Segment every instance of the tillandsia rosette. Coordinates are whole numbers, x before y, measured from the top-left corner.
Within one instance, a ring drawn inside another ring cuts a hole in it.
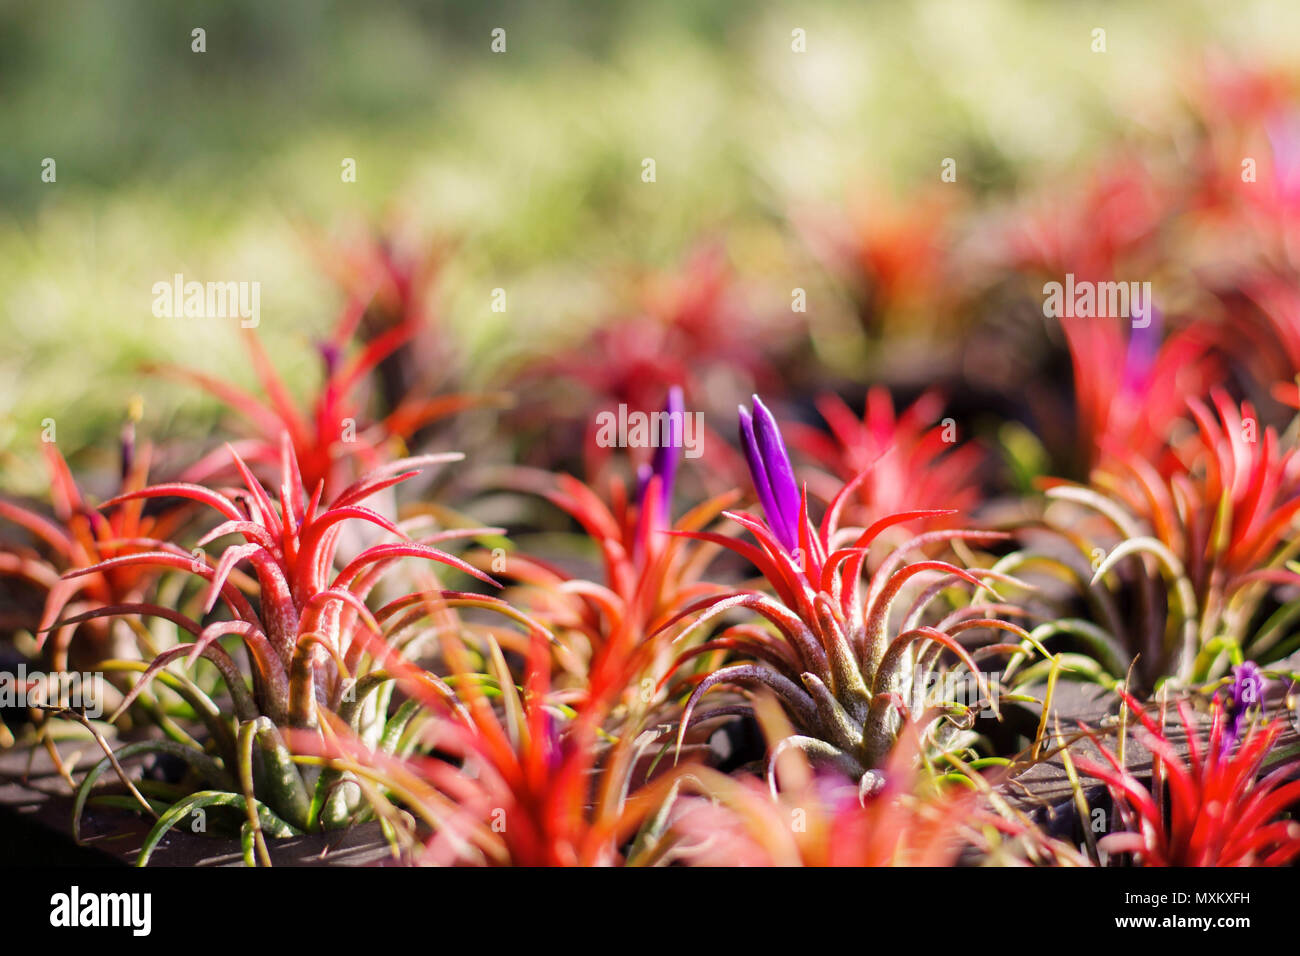
[[[1297,545],[1288,534],[1300,510],[1300,459],[1270,426],[1262,428],[1251,403],[1235,404],[1222,390],[1214,390],[1212,409],[1195,398],[1186,403],[1196,431],[1168,444],[1157,464],[1133,454],[1113,455],[1095,471],[1091,487],[1061,482],[1048,486],[1047,542],[1031,528],[1024,531],[1027,547],[1000,561],[996,568],[1031,579],[1040,571],[1069,584],[1088,606],[1086,615],[1071,616],[1061,602],[1042,611],[1057,622],[1053,629],[1081,642],[1098,663],[1101,677],[1112,683],[1125,677],[1132,666],[1137,686],[1149,690],[1168,678],[1185,687],[1221,677],[1242,654],[1266,663],[1280,659],[1297,649],[1289,627],[1300,615],[1300,604],[1291,596],[1300,579],[1294,561]]]
[[[108,511],[154,498],[184,498],[213,508],[224,520],[201,538],[194,554],[160,540],[153,549],[113,558],[68,573],[68,579],[139,567],[187,572],[207,582],[199,620],[162,605],[144,602],[109,605],[61,618],[52,630],[99,618],[129,615],[167,620],[193,639],[156,653],[150,661],[103,661],[105,672],[135,672],[140,675],[116,712],[122,714],[158,679],[179,695],[205,725],[210,737],[205,747],[168,721],[169,739],[126,744],[116,758],[153,749],[183,759],[207,786],[163,809],[146,800],[144,807],[159,818],[140,855],[143,863],[164,833],[193,810],[209,806],[237,806],[247,813],[246,845],[265,857],[262,831],[277,835],[346,825],[359,810],[359,793],[333,772],[319,773],[296,766],[284,740],[288,728],[324,732],[322,714],[332,714],[369,746],[390,748],[413,713],[405,704],[390,714],[391,679],[383,669],[393,659],[383,624],[404,605],[399,601],[374,614],[365,601],[380,580],[406,558],[422,559],[446,565],[490,585],[492,578],[432,544],[446,539],[496,532],[500,529],[456,529],[423,541],[410,540],[396,524],[361,503],[377,492],[412,478],[421,468],[460,457],[440,454],[393,461],[359,480],[322,505],[322,481],[308,498],[288,435],[281,443],[281,480],[277,505],[233,449],[231,455],[244,487],[225,490],[176,481],[127,492],[101,506]],[[343,524],[362,521],[386,531],[392,540],[372,545],[339,568],[335,557]],[[201,657],[217,669],[229,711],[190,679],[168,668],[175,661],[197,662]],[[247,561],[256,574],[256,604],[233,583],[233,571]],[[78,794],[77,815],[98,778],[114,761],[107,757],[85,777]],[[220,639],[233,637],[247,653],[250,666],[247,679]],[[223,547],[213,562],[202,549],[233,535],[243,540]],[[220,604],[225,616],[205,626],[199,621]],[[458,591],[439,595],[451,606],[462,598]],[[466,594],[464,601],[480,606],[492,600]]]
[[[389,363],[399,361],[421,328],[422,312],[415,308],[365,343],[354,356],[347,353],[367,313],[368,298],[351,297],[329,338],[318,344],[322,373],[321,383],[306,408],[296,404],[254,330],[247,330],[244,340],[265,397],[259,397],[222,379],[191,369],[160,365],[152,371],[199,386],[246,420],[254,436],[238,440],[234,446],[259,475],[265,469],[272,474],[279,466],[281,435],[288,435],[307,489],[323,482],[327,499],[336,495],[361,475],[383,464],[390,456],[385,447],[403,442],[428,424],[478,405],[503,403],[501,394],[390,395],[388,413],[372,420],[366,414],[369,381]],[[202,483],[230,472],[230,457],[223,449],[218,449],[187,468],[182,479]]]
[[[495,557],[483,554],[466,556],[512,585],[505,596],[535,619],[545,624],[556,636],[557,684],[590,685],[605,670],[638,675],[629,681],[621,697],[630,710],[640,712],[663,701],[654,688],[671,666],[671,634],[663,634],[665,622],[686,604],[704,594],[725,590],[704,578],[714,547],[682,535],[708,526],[739,494],[733,491],[705,500],[674,519],[673,496],[681,453],[681,419],[686,414],[681,389],[670,388],[662,414],[666,422],[663,437],[650,460],[637,467],[632,490],[620,476],[610,477],[603,492],[573,476],[515,470],[506,477],[507,484],[542,497],[569,516],[579,526],[578,541],[598,557],[598,574],[575,573],[522,548]]]
[[[1119,818],[1113,831],[1096,842],[1097,849],[1115,858],[1125,854],[1140,866],[1285,866],[1300,856],[1300,826],[1287,812],[1300,798],[1300,766],[1294,758],[1270,762],[1272,752],[1285,727],[1285,717],[1252,724],[1245,732],[1236,717],[1229,718],[1217,696],[1211,703],[1209,728],[1205,730],[1186,700],[1176,704],[1187,755],[1180,753],[1166,725],[1163,703],[1154,715],[1128,694],[1120,692],[1128,713],[1138,719],[1132,735],[1152,753],[1150,784],[1141,781],[1095,733],[1089,732],[1104,760],[1103,764],[1081,756],[1075,760],[1079,770],[1106,783]],[[1241,680],[1248,683],[1259,676],[1247,670]]]
[[[1172,425],[1185,415],[1188,400],[1204,394],[1214,380],[1216,365],[1210,332],[1198,325],[1175,329],[1165,336],[1167,322],[1159,309],[1151,306],[1143,317],[1125,322],[1119,318],[1062,316],[1061,323],[1069,349],[1078,404],[1079,432],[1085,446],[1079,450],[1088,467],[1102,466],[1113,455],[1137,455],[1147,460],[1158,460],[1164,448]]]
[[[408,737],[416,752],[404,756],[367,746],[354,733],[342,732],[321,736],[294,732],[295,747],[320,756],[328,767],[353,774],[373,788],[380,815],[405,830],[395,842],[412,862],[425,865],[560,866],[632,865],[651,858],[663,831],[659,811],[673,791],[675,776],[645,769],[659,736],[619,721],[616,735],[606,731],[623,689],[635,675],[635,668],[607,666],[594,671],[586,692],[576,698],[553,685],[554,640],[543,627],[519,617],[528,630],[520,684],[493,641],[486,671],[474,670],[474,654],[452,628],[439,637],[450,674],[444,684],[413,668],[401,677],[402,690],[423,707],[424,719]],[[394,811],[399,806],[409,812],[410,824]]]
[[[830,433],[795,423],[786,425],[794,446],[831,473],[823,476],[812,470],[807,479],[810,492],[830,501],[843,483],[870,469],[845,507],[844,521],[865,526],[887,515],[915,509],[968,511],[980,502],[979,474],[987,456],[975,442],[958,443],[956,420],[940,418],[944,402],[939,391],[927,391],[898,414],[888,388],[876,386],[868,390],[861,418],[835,393],[819,395],[815,403]],[[924,520],[923,525],[937,527],[954,519],[938,516]]]
[[[44,594],[40,621],[26,622],[34,633],[44,635],[61,615],[139,601],[163,572],[159,568],[133,564],[89,571],[109,559],[147,551],[155,540],[169,538],[187,521],[189,508],[174,505],[147,514],[141,502],[105,513],[89,505],[55,442],[43,444],[51,491],[52,519],[35,510],[0,500],[0,518],[28,531],[38,546],[32,549],[6,549],[0,556],[0,574],[12,575],[37,587]],[[64,672],[70,665],[70,648],[76,638],[78,663],[89,663],[133,645],[135,640],[126,624],[116,630],[104,619],[88,619],[56,628],[48,648],[53,669]],[[121,478],[119,489],[125,495],[147,485],[151,454],[149,445],[137,446],[133,420],[124,427],[120,444]]]
[[[1016,610],[1000,603],[965,603],[943,613],[933,606],[957,584],[984,591],[999,574],[978,568],[966,569],[944,560],[907,560],[926,546],[950,542],[989,543],[1006,540],[1004,533],[967,530],[936,530],[916,536],[887,554],[869,576],[863,574],[871,545],[885,528],[950,511],[914,511],[887,516],[864,529],[839,527],[840,512],[865,473],[842,487],[817,528],[809,519],[807,493],[801,494],[775,418],[756,396],[752,413],[740,409],[740,437],[765,519],[740,512],[724,513],[752,535],[757,545],[711,532],[690,532],[691,536],[716,543],[745,558],[758,569],[773,592],[737,591],[700,598],[673,618],[696,617],[688,634],[735,608],[749,609],[764,618],[773,629],[728,628],[715,638],[681,653],[679,667],[708,652],[724,649],[753,662],[731,664],[698,676],[684,709],[678,741],[690,725],[699,701],[710,689],[723,684],[767,687],[783,702],[797,731],[777,747],[798,747],[815,759],[859,778],[886,760],[904,716],[910,713],[929,727],[945,721],[945,702],[928,699],[932,675],[947,668],[946,653],[978,681],[980,667],[959,636],[1003,630],[1017,639],[1016,652],[1029,650],[1031,637],[1021,626],[998,616]],[[930,579],[899,616],[896,604],[906,587],[924,576]],[[985,696],[977,706],[997,706]]]

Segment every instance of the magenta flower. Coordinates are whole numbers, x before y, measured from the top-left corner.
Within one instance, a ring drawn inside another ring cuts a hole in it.
[[[1294,201],[1300,197],[1300,113],[1292,111],[1273,116],[1266,125],[1266,133],[1272,149],[1274,161],[1274,176],[1283,199]]]
[[[657,520],[660,524],[669,523],[677,467],[683,445],[684,410],[684,397],[681,387],[674,385],[669,389],[664,408],[668,423],[668,440],[660,442],[649,465],[642,465],[638,471],[637,501],[645,514],[645,498],[652,477],[659,477],[659,492]]]
[[[321,357],[324,369],[325,379],[331,379],[336,375],[340,367],[342,358],[342,350],[336,342],[330,341],[325,341],[317,343],[317,348]]]
[[[801,500],[788,453],[775,419],[758,397],[753,395],[753,416],[742,406],[739,410],[740,438],[755,489],[764,510],[768,525],[785,548],[792,552],[798,548],[798,526]]]
[[[1163,314],[1153,306],[1148,303],[1147,325],[1133,326],[1127,347],[1121,388],[1126,395],[1144,395],[1150,387],[1153,369],[1159,354],[1162,342]]]
[[[1231,686],[1232,696],[1226,707],[1226,716],[1231,720],[1224,735],[1222,752],[1225,756],[1241,737],[1243,728],[1248,713],[1252,708],[1263,705],[1265,680],[1258,666],[1253,661],[1247,661],[1233,668],[1234,678]]]

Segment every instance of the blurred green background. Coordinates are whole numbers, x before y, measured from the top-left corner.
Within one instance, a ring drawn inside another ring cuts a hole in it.
[[[1009,191],[1025,177],[1045,178],[1115,141],[1168,133],[1155,119],[1175,110],[1207,49],[1254,63],[1289,63],[1300,48],[1300,4],[1293,2],[1030,3],[1023,0],[937,0],[913,3],[555,2],[316,3],[305,0],[68,3],[52,1],[0,5],[0,450],[5,490],[30,494],[46,482],[36,448],[42,419],[55,418],[65,452],[110,441],[133,394],[145,396],[147,432],[156,436],[210,423],[215,408],[196,391],[140,376],[141,361],[167,359],[249,384],[246,355],[228,323],[153,317],[151,285],[172,276],[260,281],[263,334],[280,366],[299,388],[310,384],[318,363],[307,343],[330,327],[343,298],[312,252],[310,237],[345,237],[390,224],[457,244],[437,294],[442,319],[480,381],[512,356],[570,337],[619,305],[619,277],[634,268],[672,266],[701,238],[723,238],[739,275],[770,286],[783,300],[817,268],[788,222],[793,210],[871,187],[899,195],[937,180],[942,157],[959,156],[966,193]],[[492,288],[509,289],[508,313],[489,311]],[[340,182],[342,158],[357,159],[358,183]],[[1106,54],[1089,51],[1094,27],[1106,29]],[[508,31],[505,55],[489,50],[495,27]],[[57,183],[40,182],[43,158],[57,161]],[[791,30],[806,30],[807,53],[791,53]],[[657,160],[657,183],[639,178],[644,157]],[[206,29],[206,53],[191,52],[193,28]]]

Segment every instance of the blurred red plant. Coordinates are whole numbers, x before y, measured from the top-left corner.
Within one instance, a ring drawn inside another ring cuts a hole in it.
[[[510,595],[563,638],[562,667],[597,685],[606,680],[631,682],[636,675],[653,670],[656,681],[666,668],[667,639],[658,633],[669,616],[699,596],[722,589],[701,579],[715,548],[697,546],[676,533],[701,531],[739,496],[731,491],[697,504],[674,522],[672,511],[685,410],[681,388],[671,388],[664,412],[671,431],[650,462],[640,466],[635,492],[617,475],[609,476],[606,497],[571,475],[526,471],[513,471],[510,483],[540,495],[571,517],[598,551],[602,571],[599,582],[576,577],[541,559],[524,554],[510,555],[498,573],[521,583]],[[642,691],[628,683],[627,693],[639,697]]]
[[[883,772],[872,776],[870,788],[831,772],[815,773],[803,754],[791,748],[782,754],[779,766],[780,788],[770,787],[755,777],[726,775],[703,766],[682,771],[680,790],[701,795],[684,797],[673,807],[661,854],[693,866],[820,866],[843,867],[916,866],[954,866],[963,850],[971,847],[989,853],[1001,838],[1025,833],[1026,827],[983,804],[978,789],[924,779],[918,769],[921,741],[910,723]],[[786,738],[790,732],[770,697],[757,705],[772,740]]]
[[[601,866],[625,863],[625,843],[658,806],[672,782],[668,779],[637,785],[638,756],[649,746],[628,729],[614,739],[602,728],[623,686],[614,674],[571,707],[557,699],[551,688],[551,652],[545,632],[531,628],[522,687],[517,687],[499,648],[492,644],[488,673],[475,675],[460,637],[450,630],[439,636],[456,691],[452,700],[417,672],[408,670],[401,686],[430,713],[417,738],[428,752],[401,759],[367,749],[331,721],[324,739],[295,734],[291,739],[303,752],[317,752],[336,766],[383,787],[424,824],[423,844],[413,862],[432,865]],[[485,694],[493,689],[503,705],[500,714]],[[429,594],[430,614],[439,598]]]
[[[345,356],[368,307],[366,298],[354,298],[348,303],[329,338],[319,346],[324,378],[306,410],[295,402],[253,329],[245,330],[245,342],[265,399],[225,381],[195,370],[165,365],[155,370],[202,387],[250,422],[256,437],[235,444],[243,458],[258,467],[277,467],[281,433],[288,433],[307,488],[323,482],[327,501],[358,476],[382,464],[400,443],[431,422],[480,403],[499,400],[497,396],[450,394],[432,397],[405,394],[396,405],[376,420],[367,419],[366,383],[377,367],[406,347],[420,328],[421,312],[414,311],[378,332],[351,360]],[[225,451],[218,449],[201,459],[182,476],[187,481],[203,482],[229,468]]]
[[[1136,155],[1120,155],[1098,162],[1081,186],[1062,192],[1058,187],[1045,194],[1033,196],[1010,215],[1002,229],[999,257],[1006,268],[1063,281],[1065,273],[1073,273],[1077,279],[1097,281],[1123,277],[1133,268],[1146,275],[1157,260],[1161,231],[1172,216],[1178,199],[1178,192]]]
[[[0,572],[22,577],[47,593],[39,622],[30,622],[35,633],[44,634],[64,612],[75,613],[139,601],[163,570],[139,565],[117,566],[93,570],[107,560],[149,551],[157,538],[169,538],[186,521],[188,508],[175,506],[149,515],[140,501],[106,515],[87,504],[63,456],[53,442],[42,444],[50,479],[53,521],[34,510],[0,500],[0,516],[25,529],[43,546],[44,553],[8,546],[0,552]],[[69,647],[77,633],[89,642],[89,654],[95,662],[114,652],[110,645],[110,628],[102,619],[60,626],[51,646],[51,659],[56,671],[69,667]],[[135,446],[134,427],[129,423],[123,431],[120,495],[135,492],[146,486],[151,452],[149,445]]]
[[[797,423],[790,428],[793,444],[832,472],[833,477],[816,476],[808,482],[812,493],[829,502],[844,484],[866,473],[857,483],[854,495],[844,505],[844,521],[865,526],[883,517],[909,510],[936,510],[968,511],[981,500],[976,472],[984,456],[978,446],[971,444],[957,445],[956,421],[941,419],[943,400],[937,391],[927,391],[898,415],[888,389],[877,385],[868,391],[861,420],[838,395],[826,394],[817,399],[817,406],[830,429],[830,435]],[[944,523],[944,518],[932,518],[927,521],[934,528]]]
[[[1300,824],[1284,815],[1300,798],[1300,764],[1291,759],[1260,778],[1259,774],[1286,724],[1280,717],[1261,727],[1252,725],[1233,754],[1225,744],[1225,716],[1217,697],[1211,704],[1211,723],[1205,743],[1186,702],[1179,700],[1178,709],[1188,751],[1184,760],[1163,728],[1163,716],[1158,724],[1133,698],[1121,692],[1129,712],[1137,715],[1141,723],[1133,734],[1152,753],[1152,782],[1148,788],[1123,765],[1117,756],[1093,738],[1106,762],[1103,766],[1081,756],[1074,759],[1080,770],[1106,783],[1126,829],[1098,840],[1098,848],[1112,854],[1131,854],[1140,866],[1284,866],[1300,855]]]
[[[1139,456],[1150,461],[1156,460],[1171,437],[1173,426],[1185,415],[1188,399],[1205,395],[1218,376],[1211,357],[1209,337],[1198,325],[1179,330],[1164,338],[1164,317],[1153,308],[1144,326],[1127,318],[1061,318],[1072,360],[1080,439],[1088,466],[1095,467],[1109,457]]]
[[[749,308],[721,244],[698,246],[678,271],[654,275],[638,283],[637,302],[629,315],[608,318],[576,342],[525,364],[515,375],[515,385],[540,396],[538,401],[519,401],[518,423],[547,428],[552,417],[571,403],[575,385],[585,394],[578,409],[626,406],[631,409],[655,408],[662,401],[664,382],[678,383],[693,401],[724,405],[760,385],[776,387],[775,355],[781,350],[786,326],[765,322]]]
[[[857,299],[858,320],[864,329],[875,332],[888,329],[905,317],[910,323],[942,321],[952,313],[958,283],[953,252],[957,211],[947,187],[910,196],[906,202],[892,201],[884,190],[861,192],[847,203],[847,213],[812,211],[801,215],[802,229],[815,252],[832,272],[848,283]]]

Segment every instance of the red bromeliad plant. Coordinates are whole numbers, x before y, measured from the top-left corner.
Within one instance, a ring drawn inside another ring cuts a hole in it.
[[[573,345],[531,361],[518,371],[514,384],[526,397],[517,402],[512,418],[519,430],[539,429],[547,434],[545,463],[553,466],[564,437],[551,430],[557,416],[571,423],[574,418],[585,418],[590,407],[648,409],[662,401],[664,381],[679,383],[692,398],[714,410],[760,386],[774,388],[779,380],[772,356],[788,346],[778,336],[788,335],[789,322],[766,322],[752,311],[737,285],[723,247],[708,244],[695,251],[677,272],[651,276],[638,284],[629,314],[609,318]],[[594,444],[588,440],[586,448],[568,448],[575,458],[581,452],[590,453]],[[585,475],[598,472],[588,460]],[[715,466],[730,482],[730,473]]]
[[[991,573],[965,569],[941,560],[906,561],[910,552],[946,541],[993,542],[1007,537],[997,532],[942,530],[918,535],[889,554],[871,575],[864,594],[863,572],[871,544],[884,529],[911,520],[945,513],[933,511],[904,512],[880,519],[866,529],[840,528],[839,515],[861,476],[843,487],[816,528],[809,519],[807,495],[799,493],[779,429],[767,409],[755,397],[753,417],[741,408],[741,438],[766,521],[744,513],[724,512],[754,536],[758,546],[710,532],[682,532],[733,550],[757,567],[775,594],[743,590],[701,598],[675,616],[672,622],[703,611],[686,634],[733,608],[750,608],[771,623],[779,637],[762,628],[735,628],[680,655],[678,667],[709,651],[724,649],[754,659],[702,675],[690,695],[680,724],[683,735],[702,696],[718,684],[765,685],[779,696],[799,732],[786,743],[857,778],[886,759],[905,713],[928,711],[921,685],[939,668],[944,650],[954,655],[974,676],[980,672],[975,660],[957,638],[963,632],[994,629],[1029,638],[1021,627],[991,615],[1014,611],[998,604],[968,604],[927,623],[926,613],[945,589],[961,582],[979,589]],[[895,626],[895,603],[903,589],[923,574],[932,578]]]
[[[1140,274],[1149,274],[1154,261],[1158,261],[1161,230],[1179,199],[1169,180],[1140,157],[1121,154],[1107,158],[1081,186],[1063,192],[1059,187],[1034,196],[1009,218],[999,245],[1005,266],[1015,271],[1062,280],[1067,272],[1079,278],[1095,281],[1117,277],[1136,264],[1146,267]]]
[[[452,240],[422,238],[394,221],[380,230],[368,230],[349,243],[321,244],[312,232],[307,240],[318,247],[318,258],[323,269],[331,274],[349,302],[365,306],[355,332],[364,346],[401,327],[410,330],[399,347],[377,363],[373,372],[386,409],[397,409],[405,405],[423,422],[402,421],[403,429],[389,428],[405,441],[412,441],[411,427],[414,423],[414,441],[461,402],[470,403],[469,397],[446,394],[462,370],[460,359],[432,301],[432,291],[453,246]],[[437,396],[429,403],[409,402],[418,393]],[[500,403],[502,396],[485,396],[477,401]],[[347,343],[336,335],[332,345],[341,350]]]
[[[858,320],[864,329],[873,333],[896,330],[903,323],[935,327],[949,319],[960,296],[963,276],[953,273],[951,252],[956,240],[957,207],[947,189],[915,194],[904,203],[891,200],[883,191],[862,192],[849,203],[849,212],[814,212],[801,216],[809,243],[829,269],[844,279],[855,296]]]
[[[1093,533],[1084,525],[1056,526],[1092,568],[1092,583],[1085,589],[1100,617],[1097,635],[1112,657],[1111,677],[1120,677],[1139,653],[1139,684],[1149,688],[1164,674],[1185,683],[1219,677],[1231,660],[1243,654],[1266,661],[1289,649],[1282,642],[1300,607],[1288,601],[1267,623],[1258,621],[1262,603],[1273,587],[1300,581],[1286,563],[1297,552],[1287,535],[1300,509],[1300,460],[1294,447],[1286,448],[1272,427],[1262,429],[1249,402],[1237,407],[1222,390],[1213,392],[1214,411],[1194,398],[1189,403],[1197,433],[1170,442],[1158,465],[1136,454],[1115,457],[1093,476],[1097,490],[1061,483],[1046,491],[1050,499],[1082,506],[1098,514],[1103,526]],[[1124,582],[1116,576],[1126,558],[1137,577],[1139,608],[1136,627],[1126,622],[1118,607]],[[1004,562],[999,570],[1015,571],[1015,565]]]
[[[898,415],[888,389],[876,386],[868,392],[861,420],[838,396],[829,393],[817,399],[817,406],[830,429],[832,435],[798,426],[792,441],[835,475],[812,488],[821,497],[829,501],[843,484],[868,471],[843,509],[845,521],[864,526],[886,516],[915,509],[967,511],[978,503],[980,490],[975,475],[983,455],[975,445],[956,445],[956,424],[950,420],[940,421],[943,401],[937,392],[927,392]]]
[[[298,406],[253,330],[246,330],[245,340],[265,397],[259,397],[232,384],[197,371],[167,366],[159,371],[203,387],[248,421],[256,436],[235,445],[246,461],[271,470],[278,466],[280,435],[288,433],[307,488],[324,482],[327,497],[336,495],[360,473],[376,468],[390,456],[391,448],[433,421],[487,400],[484,396],[453,394],[433,397],[405,396],[380,418],[372,420],[367,417],[366,385],[376,369],[407,346],[420,327],[418,311],[383,329],[349,359],[346,354],[366,311],[366,299],[354,298],[346,307],[329,339],[319,346],[323,371],[321,386],[307,408]],[[183,477],[189,481],[205,481],[229,467],[224,451],[219,450],[199,461]]]
[[[1137,779],[1115,754],[1098,742],[1104,766],[1082,757],[1074,758],[1080,770],[1106,783],[1125,829],[1102,838],[1097,847],[1113,855],[1129,854],[1142,866],[1283,866],[1300,857],[1300,825],[1286,813],[1300,798],[1300,766],[1293,760],[1271,770],[1261,779],[1260,774],[1286,723],[1281,717],[1262,727],[1253,725],[1242,737],[1238,723],[1228,724],[1217,697],[1212,703],[1209,735],[1203,736],[1185,701],[1177,704],[1188,750],[1187,758],[1181,757],[1163,727],[1126,693],[1125,704],[1141,721],[1133,734],[1152,753],[1152,781],[1149,787]]]
[[[1188,399],[1206,395],[1213,377],[1208,335],[1196,325],[1163,338],[1163,315],[1151,308],[1143,324],[1135,319],[1130,330],[1126,319],[1062,317],[1061,323],[1068,342],[1073,368],[1079,430],[1088,467],[1095,467],[1114,457],[1140,456],[1154,461],[1165,447],[1172,429],[1185,413]]]
[[[422,750],[403,758],[374,752],[345,732],[303,742],[304,747],[317,750],[333,770],[354,774],[379,789],[386,800],[406,807],[421,824],[415,863],[441,865],[599,866],[631,862],[625,847],[660,804],[672,784],[668,776],[647,784],[640,757],[659,735],[638,735],[638,728],[624,726],[615,738],[603,729],[628,676],[605,670],[572,707],[551,687],[551,651],[545,631],[533,625],[530,629],[523,685],[517,686],[498,647],[493,643],[488,673],[473,673],[466,649],[454,631],[441,635],[455,696],[416,673],[402,687],[432,715],[411,742]],[[502,706],[494,707],[486,692],[492,690]]]
[[[164,572],[158,568],[135,565],[93,570],[105,561],[150,550],[155,538],[169,538],[186,520],[185,508],[173,508],[147,515],[142,500],[106,515],[87,504],[62,454],[52,442],[43,446],[50,478],[53,519],[26,508],[0,500],[0,516],[26,530],[41,544],[46,554],[14,548],[0,551],[0,572],[19,576],[46,592],[44,610],[32,630],[39,635],[47,631],[61,615],[141,601],[153,582]],[[134,642],[127,636],[115,642],[105,620],[88,620],[81,624],[69,624],[59,628],[52,643],[51,660],[56,671],[69,667],[69,646],[75,637],[89,645],[89,659],[98,660]],[[136,448],[131,424],[123,431],[121,492],[126,495],[147,485],[150,455],[149,445]]]
[[[179,481],[130,491],[104,504],[103,509],[132,508],[148,498],[183,498],[211,507],[224,519],[198,542],[199,548],[235,534],[243,541],[224,547],[215,563],[160,540],[150,549],[70,572],[68,578],[140,568],[189,572],[208,582],[204,616],[221,601],[226,616],[207,625],[170,607],[141,602],[108,605],[61,619],[55,628],[109,616],[148,616],[166,619],[194,638],[157,654],[147,666],[110,661],[104,668],[143,672],[118,712],[128,707],[153,679],[165,676],[207,724],[221,759],[171,746],[210,780],[240,778],[242,793],[193,796],[183,806],[193,809],[193,799],[232,799],[247,809],[254,832],[272,824],[276,832],[342,824],[349,810],[334,780],[318,781],[314,798],[290,761],[280,731],[291,726],[319,731],[322,712],[345,713],[365,742],[375,745],[387,731],[388,694],[358,700],[358,681],[369,678],[372,691],[385,636],[365,600],[381,579],[406,557],[444,563],[491,585],[492,579],[460,559],[430,545],[445,539],[500,531],[496,529],[458,529],[441,533],[424,542],[410,540],[395,524],[362,504],[368,497],[413,477],[424,466],[458,457],[445,455],[399,460],[370,473],[322,505],[323,482],[308,496],[287,434],[281,440],[281,477],[278,506],[235,451],[230,452],[244,487],[225,491]],[[234,723],[193,683],[167,670],[171,662],[203,658],[215,666],[233,703]],[[352,520],[382,528],[393,540],[372,545],[340,567],[336,559],[341,528]],[[220,638],[234,637],[249,651],[251,690]],[[259,586],[247,595],[232,583],[232,574],[243,561],[251,564]],[[181,816],[169,811],[159,820],[156,837]],[[107,764],[101,764],[82,787],[84,792]],[[260,746],[258,763],[250,757],[254,741]]]
[[[639,468],[634,492],[616,477],[610,479],[607,500],[575,477],[525,474],[518,480],[572,517],[599,552],[601,581],[575,577],[543,560],[518,553],[510,557],[502,573],[521,584],[512,597],[550,627],[561,638],[559,664],[585,682],[599,684],[615,672],[625,675],[627,703],[645,705],[651,700],[633,678],[644,673],[651,686],[665,673],[667,641],[657,632],[674,612],[698,597],[721,589],[701,579],[713,549],[695,547],[675,532],[696,532],[707,526],[736,495],[725,493],[695,506],[674,523],[672,517],[675,480],[682,445],[685,409],[681,388],[672,387],[663,414],[665,423],[652,461]]]
[[[913,724],[908,724],[882,776],[869,788],[831,772],[817,773],[799,750],[787,750],[781,757],[779,789],[754,777],[728,776],[708,768],[690,768],[680,775],[679,791],[700,794],[680,798],[671,809],[670,822],[657,848],[661,859],[708,866],[952,866],[966,849],[1013,862],[1020,853],[1009,845],[1016,837],[1033,838],[1032,828],[1022,820],[982,803],[980,788],[930,778],[917,767],[923,744]],[[789,734],[778,714],[762,713],[772,740]],[[1044,840],[1042,850],[1054,849]]]

